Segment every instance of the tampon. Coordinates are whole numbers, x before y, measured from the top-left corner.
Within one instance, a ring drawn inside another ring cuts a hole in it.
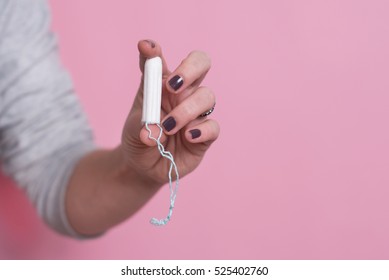
[[[144,98],[143,103],[142,122],[150,124],[160,124],[161,104],[162,82],[162,61],[160,57],[155,57],[150,59],[146,60],[144,71],[144,83],[143,90]]]
[[[173,156],[170,152],[165,150],[165,148],[161,142],[161,138],[163,133],[163,129],[160,125],[161,103],[162,85],[162,61],[160,57],[155,57],[150,59],[146,60],[144,70],[143,102],[142,121],[145,125],[145,127],[149,134],[148,137],[157,143],[157,147],[161,156],[170,161],[170,167],[168,172],[168,176],[170,193],[170,204],[167,216],[163,219],[159,219],[153,218],[150,220],[151,224],[158,226],[165,226],[171,219],[179,185],[179,176],[178,169]],[[159,129],[159,135],[154,138],[148,124],[155,124]],[[172,178],[172,172],[175,172],[176,176],[176,183],[173,185]]]

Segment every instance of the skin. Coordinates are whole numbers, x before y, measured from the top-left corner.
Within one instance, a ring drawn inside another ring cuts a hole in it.
[[[124,126],[120,145],[113,150],[96,150],[83,157],[77,165],[69,182],[66,195],[66,212],[70,223],[76,232],[85,235],[98,235],[128,218],[143,206],[167,181],[169,162],[161,157],[153,141],[148,138],[148,133],[141,121],[143,98],[143,77],[140,86]],[[171,115],[176,121],[176,127],[169,132],[165,130],[161,140],[167,151],[173,153],[181,178],[191,172],[199,165],[207,150],[219,135],[219,126],[216,121],[206,118],[197,117],[215,105],[215,96],[211,89],[200,85],[212,65],[210,59],[203,51],[192,51],[173,72],[169,71],[159,43],[149,40],[143,40],[138,43],[139,55],[139,64],[142,75],[145,59],[160,56],[163,62],[163,85],[161,119],[161,124]],[[176,92],[167,82],[176,75],[180,75],[184,80],[183,84]],[[201,133],[200,137],[192,139],[192,135],[189,131],[193,129],[199,129]],[[154,125],[150,125],[154,138],[159,134],[159,128]]]

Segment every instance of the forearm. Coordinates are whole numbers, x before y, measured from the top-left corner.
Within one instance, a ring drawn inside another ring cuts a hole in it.
[[[65,204],[67,216],[70,223],[74,230],[83,235],[93,235],[101,233],[129,217],[139,209],[158,191],[160,184],[141,176],[128,168],[124,161],[122,152],[120,146],[113,150],[100,150],[92,152],[83,157],[77,165],[69,182],[67,191]]]

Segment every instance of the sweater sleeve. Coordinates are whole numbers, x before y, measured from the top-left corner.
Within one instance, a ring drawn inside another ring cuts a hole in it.
[[[61,233],[76,237],[79,237],[69,224],[66,216],[65,205],[65,198],[66,188],[70,177],[79,159],[94,148],[91,130],[77,98],[73,90],[71,79],[60,63],[58,55],[56,37],[50,32],[50,14],[45,0],[0,0],[0,157],[4,173],[12,177],[26,193],[35,206],[40,216],[53,228]]]

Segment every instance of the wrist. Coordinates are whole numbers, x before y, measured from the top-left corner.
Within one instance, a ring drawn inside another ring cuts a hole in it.
[[[141,208],[159,189],[161,185],[147,177],[136,172],[125,160],[125,157],[120,146],[112,150],[98,150],[91,153],[82,158],[78,164],[70,180],[67,191],[66,198],[66,212],[70,223],[74,230],[81,234],[88,235],[94,235],[103,232],[128,218]]]

